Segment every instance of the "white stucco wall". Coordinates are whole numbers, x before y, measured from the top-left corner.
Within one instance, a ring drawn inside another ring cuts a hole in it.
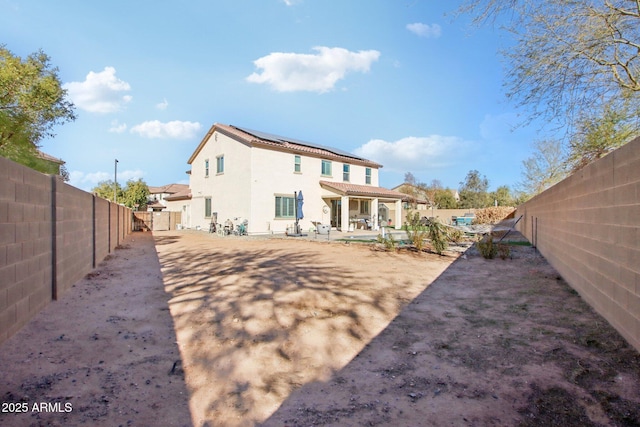
[[[191,228],[191,200],[187,199],[182,200],[165,200],[166,208],[164,211],[181,212],[181,225],[186,228]]]
[[[208,229],[211,219],[205,217],[205,198],[211,197],[212,201],[211,211],[218,213],[217,222],[223,224],[227,219],[242,218],[248,218],[250,211],[250,201],[248,194],[251,173],[250,168],[250,147],[231,138],[216,131],[194,159],[191,166],[190,187],[192,195],[191,204],[191,228],[199,226],[203,229]],[[224,155],[224,172],[219,174],[216,171],[216,158]],[[209,162],[209,175],[205,175],[205,162],[208,158]]]
[[[278,151],[259,147],[251,147],[216,131],[211,136],[191,163],[190,187],[192,196],[190,206],[190,228],[198,226],[205,230],[209,228],[210,219],[205,217],[205,197],[212,197],[212,212],[218,212],[218,223],[223,224],[226,219],[249,219],[249,233],[283,233],[295,223],[295,218],[275,218],[275,196],[293,197],[295,192],[302,191],[304,196],[304,219],[300,221],[301,229],[308,232],[313,226],[313,220],[326,224],[330,223],[330,212],[324,212],[330,208],[322,198],[330,193],[320,187],[319,180],[343,182],[343,162],[332,160],[332,176],[325,176],[321,174],[322,159],[301,154]],[[366,166],[350,164],[350,184],[366,185]],[[216,174],[216,157],[224,155],[225,169],[223,174]],[[371,186],[378,186],[379,175],[377,168],[371,168]],[[295,155],[301,156],[301,172],[295,172]],[[209,178],[205,177],[205,159],[209,159]]]
[[[331,194],[320,187],[319,181],[323,180],[328,181],[343,182],[343,162],[332,160],[332,176],[322,176],[322,159],[293,153],[289,153],[252,147],[251,216],[256,224],[251,229],[257,232],[264,232],[268,231],[276,233],[286,232],[287,227],[294,224],[296,218],[275,218],[275,195],[293,197],[295,192],[302,191],[304,198],[304,204],[303,209],[304,219],[300,221],[301,229],[307,231],[314,227],[313,222],[329,223],[331,214],[324,211],[331,208],[321,197]],[[350,184],[365,185],[365,166],[350,164]],[[378,186],[378,169],[372,168],[372,186]],[[296,154],[301,156],[301,169],[299,173],[294,171]]]

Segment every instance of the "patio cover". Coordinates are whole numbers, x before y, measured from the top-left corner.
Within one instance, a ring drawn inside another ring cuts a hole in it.
[[[406,198],[406,194],[380,187],[377,187],[369,185],[359,185],[348,183],[327,181],[321,180],[320,183],[321,187],[336,193],[342,196],[349,196],[375,198],[390,200],[402,200]]]
[[[408,197],[407,195],[393,190],[369,185],[360,185],[343,182],[334,182],[321,180],[319,183],[323,189],[328,191],[341,198],[343,206],[349,206],[349,200],[352,198],[359,198],[370,199],[372,202],[371,208],[373,229],[378,229],[378,212],[379,202],[395,202],[395,227],[399,229],[402,221],[402,201]],[[349,209],[342,209],[340,224],[349,224]]]

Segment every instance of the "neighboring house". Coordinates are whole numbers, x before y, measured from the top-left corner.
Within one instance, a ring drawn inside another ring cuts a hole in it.
[[[391,189],[407,195],[403,200],[403,209],[420,210],[428,210],[432,204],[427,193],[424,189],[409,183],[403,183]]]
[[[56,175],[62,175],[62,169],[65,163],[65,161],[50,155],[39,150],[37,150],[36,156],[43,161],[48,165],[49,165],[48,169],[49,169]]]
[[[427,210],[435,207],[425,190],[412,184],[407,183],[403,183],[391,189],[405,194],[409,197],[404,200],[403,207],[406,209]],[[449,189],[449,190],[456,201],[460,200],[459,192],[454,189]]]
[[[401,202],[404,195],[378,186],[378,172],[382,165],[337,149],[284,137],[222,124],[214,124],[202,140],[187,162],[191,165],[189,186],[191,193],[189,227],[207,229],[212,221],[223,225],[227,219],[237,223],[247,219],[249,233],[282,233],[290,229],[295,221],[295,193],[302,191],[304,199],[303,212],[305,217],[300,221],[301,229],[306,231],[314,228],[316,224],[325,224],[346,231],[350,225],[361,226],[367,223],[373,228],[379,227],[379,209],[382,204],[393,205],[397,214],[393,221],[396,228],[401,226]]]
[[[182,227],[187,228],[191,227],[191,193],[189,187],[185,184],[185,188],[164,198],[165,203],[168,211],[181,212],[181,223]]]
[[[158,187],[149,186],[149,192],[147,210],[160,211],[166,208],[169,211],[177,211],[181,210],[181,205],[179,208],[167,199],[179,194],[189,193],[189,186],[185,184],[169,184],[164,186]]]

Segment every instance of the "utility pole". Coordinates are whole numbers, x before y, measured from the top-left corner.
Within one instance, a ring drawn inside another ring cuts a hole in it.
[[[114,174],[114,203],[117,203],[117,169],[118,161],[119,160],[115,159]]]

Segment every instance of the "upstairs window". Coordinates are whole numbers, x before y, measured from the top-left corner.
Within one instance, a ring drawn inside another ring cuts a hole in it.
[[[367,184],[371,184],[371,168],[366,168],[365,171],[365,183]]]
[[[218,156],[216,159],[216,173],[219,174],[224,173],[224,156],[222,155],[223,156]]]
[[[322,165],[321,174],[324,176],[332,176],[332,167],[331,161],[326,160],[322,160]]]
[[[348,182],[349,182],[350,178],[350,165],[348,164],[343,164],[343,181]]]
[[[295,155],[294,160],[294,172],[297,173],[301,173],[301,156],[297,155]]]
[[[205,161],[205,177],[208,177],[209,175],[209,161],[207,158]]]

